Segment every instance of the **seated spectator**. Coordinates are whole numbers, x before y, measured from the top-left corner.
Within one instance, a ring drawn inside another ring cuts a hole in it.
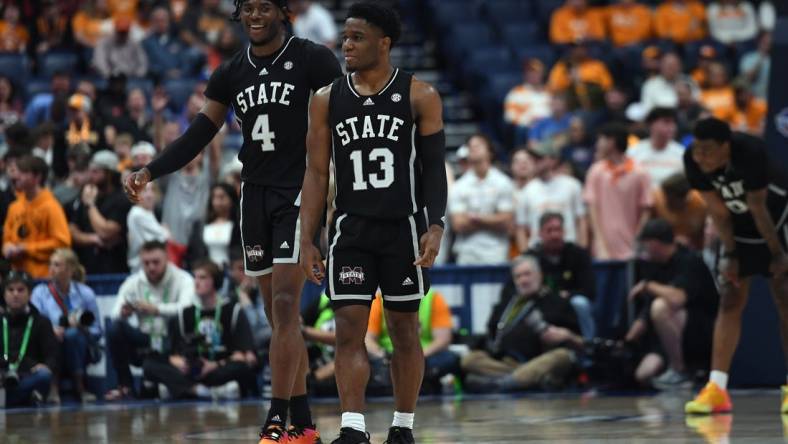
[[[649,7],[639,3],[635,0],[619,0],[606,8],[606,21],[612,43],[616,46],[621,47],[643,43],[653,36],[653,15]]]
[[[649,137],[640,141],[627,151],[627,156],[635,161],[649,175],[652,188],[657,188],[664,179],[676,172],[683,170],[683,157],[685,149],[682,145],[675,141],[677,130],[676,111],[671,108],[656,107],[651,110],[646,119],[649,131]]]
[[[739,63],[739,71],[742,77],[751,84],[753,92],[757,97],[765,100],[768,96],[768,90],[769,76],[771,61],[770,55],[771,47],[771,33],[765,32],[759,36],[757,49],[747,53],[742,57]]]
[[[96,399],[93,395],[85,392],[85,380],[87,365],[96,363],[102,358],[98,344],[102,334],[101,329],[102,320],[98,307],[95,294],[91,288],[84,284],[85,271],[74,252],[69,249],[58,249],[52,255],[49,262],[49,282],[39,284],[33,289],[31,302],[41,315],[46,316],[52,324],[55,337],[59,344],[59,353],[62,358],[61,367],[54,370],[50,402],[59,403],[59,382],[65,376],[70,376],[78,400],[87,401]]]
[[[576,178],[557,172],[559,154],[551,144],[540,144],[529,151],[534,158],[535,176],[528,184],[522,194],[523,205],[516,208],[516,232],[517,244],[519,252],[524,252],[538,243],[539,223],[542,216],[548,212],[561,213],[566,223],[565,239],[583,245],[587,242],[587,226],[586,211],[582,196],[582,185]]]
[[[702,88],[708,87],[709,71],[710,67],[717,59],[717,51],[713,45],[709,44],[704,44],[698,48],[698,59],[697,66],[691,71],[691,76],[696,85]]]
[[[4,278],[4,293],[5,309],[1,312],[3,325],[2,334],[4,343],[8,344],[8,350],[3,352],[7,357],[9,369],[4,372],[7,380],[10,374],[17,376],[16,385],[5,383],[5,407],[18,407],[43,404],[46,400],[50,389],[53,372],[58,366],[57,355],[52,351],[58,349],[51,322],[30,304],[32,285],[32,278],[25,273],[12,271]],[[26,341],[27,347],[22,346]]]
[[[727,70],[723,64],[719,62],[713,62],[709,67],[708,74],[709,72],[707,87],[702,89],[700,99],[701,104],[712,113],[713,116],[729,123],[733,120],[736,108],[734,91],[729,81]]]
[[[113,22],[107,7],[107,2],[103,0],[88,0],[83,2],[78,11],[73,17],[71,22],[74,39],[82,46],[88,48],[95,48],[100,40],[111,35],[113,31]]]
[[[596,260],[628,260],[634,257],[635,238],[648,217],[652,201],[651,187],[648,174],[639,167],[634,160],[626,156],[628,133],[624,128],[611,124],[600,129],[597,141],[597,155],[600,160],[594,163],[589,171],[585,184],[584,195],[589,211],[592,239],[592,254]]]
[[[17,195],[16,199],[8,208],[3,230],[3,257],[11,262],[13,268],[24,271],[36,278],[47,278],[50,257],[57,248],[70,247],[72,241],[64,211],[51,192],[45,185],[49,169],[44,160],[38,157],[28,155],[20,158],[16,163],[16,171],[12,178]]]
[[[739,0],[718,0],[710,3],[706,10],[710,36],[715,40],[728,45],[747,42],[755,38],[759,30],[755,10],[751,2]]]
[[[13,1],[5,4],[3,12],[2,20],[0,20],[0,52],[19,53],[24,53],[30,40],[30,36],[28,31],[24,24],[20,22],[20,11],[18,6]]]
[[[158,241],[149,241],[143,245],[140,251],[141,270],[129,276],[120,287],[115,306],[112,313],[112,323],[108,330],[107,338],[112,358],[112,365],[118,376],[118,388],[108,393],[105,398],[112,400],[133,396],[130,364],[140,366],[148,353],[163,353],[168,320],[177,315],[186,307],[195,303],[195,284],[190,274],[170,263],[167,258],[166,246]]]
[[[83,187],[79,198],[69,205],[69,227],[73,239],[74,249],[89,274],[112,273],[127,273],[127,217],[131,205],[121,188],[120,174],[117,170],[118,158],[112,151],[103,150],[95,153],[91,159],[89,169],[90,183]]]
[[[569,302],[544,286],[538,259],[529,255],[514,258],[511,270],[515,286],[515,292],[502,295],[501,301],[495,306],[487,323],[487,333],[480,348],[472,351],[461,359],[461,368],[467,373],[466,386],[470,389],[476,387],[485,391],[507,391],[527,389],[532,387],[557,388],[563,385],[576,362],[574,351],[583,347],[583,340],[580,336],[575,314]]]
[[[146,243],[152,241],[166,242],[170,237],[170,233],[168,229],[159,222],[155,214],[154,210],[156,206],[160,201],[160,192],[156,183],[150,182],[140,194],[140,201],[129,210],[127,217],[128,255],[127,253],[129,271],[133,273],[137,272],[140,267],[140,249]]]
[[[216,43],[221,32],[228,24],[229,16],[223,12],[221,5],[219,0],[203,0],[193,2],[186,11],[179,25],[181,39],[189,46],[200,48],[204,53],[208,52],[210,46]]]
[[[734,115],[731,122],[733,130],[744,132],[757,136],[763,135],[768,108],[766,101],[755,96],[747,83],[743,82],[736,82],[734,87],[736,106]]]
[[[130,134],[135,142],[142,141],[146,141],[151,142],[153,133],[153,118],[148,114],[147,107],[147,99],[143,90],[139,88],[133,88],[128,91],[125,112],[119,117],[110,122],[111,126],[119,133],[126,133]]]
[[[28,127],[33,128],[44,122],[53,120],[52,107],[57,98],[63,100],[69,93],[71,86],[71,79],[69,73],[63,72],[54,72],[50,81],[50,85],[48,90],[35,95],[29,100],[25,109],[24,122]]]
[[[272,329],[265,310],[263,299],[258,287],[257,278],[245,275],[244,262],[244,254],[241,249],[231,251],[228,277],[230,286],[229,291],[230,299],[238,302],[244,310],[254,337],[254,350],[259,354],[263,354],[268,348],[272,334]]]
[[[18,96],[16,89],[10,78],[5,76],[0,75],[0,133],[4,132],[6,127],[21,121],[24,109],[22,102]]]
[[[633,122],[627,116],[626,111],[629,100],[629,94],[627,90],[620,86],[613,85],[610,89],[605,92],[604,101],[604,108],[594,114],[592,119],[588,123],[589,133],[593,133],[598,126],[605,123],[616,123],[628,126]]]
[[[338,32],[334,19],[330,11],[319,3],[309,0],[290,0],[287,5],[291,13],[295,16],[293,20],[293,34],[297,37],[307,39],[332,49],[336,48]]]
[[[587,46],[581,41],[571,45],[565,57],[554,65],[548,77],[548,87],[552,93],[567,93],[569,100],[569,109],[581,108],[586,111],[600,109],[604,103],[604,92],[611,88],[613,83],[612,77],[604,63],[589,56]]]
[[[236,302],[222,300],[217,293],[223,279],[221,269],[209,260],[194,266],[194,291],[197,297],[193,305],[180,309],[175,317],[170,319],[168,328],[171,345],[166,357],[152,356],[145,359],[143,365],[144,375],[147,380],[165,385],[171,397],[175,399],[193,398],[206,395],[200,388],[224,386],[233,380],[237,383],[241,397],[247,397],[257,391],[254,369],[257,365],[252,334],[248,321],[240,305]],[[226,397],[232,398],[237,397],[234,393],[226,393]]]
[[[645,81],[660,74],[661,63],[663,52],[659,46],[653,45],[649,45],[644,48],[641,54],[640,73],[636,73],[643,77],[641,77],[634,79],[634,86],[641,87]]]
[[[708,214],[705,202],[697,191],[692,190],[683,171],[679,171],[663,180],[659,188],[654,190],[653,203],[654,201],[653,212],[654,217],[667,221],[672,228],[676,242],[696,251],[701,251],[704,247],[704,232]]]
[[[31,152],[31,154],[44,160],[48,167],[52,168],[54,158],[55,144],[55,135],[57,128],[52,123],[44,123],[35,128],[32,132],[33,146]],[[54,182],[53,177],[50,181]]]
[[[130,154],[131,154],[131,148],[134,143],[134,139],[132,135],[128,133],[120,133],[115,137],[112,148],[119,160],[117,170],[122,174],[127,170],[131,168],[132,162]]]
[[[189,46],[181,40],[176,30],[171,24],[169,9],[165,6],[161,5],[155,7],[151,13],[150,26],[150,34],[141,42],[149,61],[149,74],[160,80],[169,79],[174,79],[195,75],[205,57],[195,48]]]
[[[231,185],[224,183],[217,183],[211,187],[205,223],[200,225],[194,232],[193,238],[197,240],[189,248],[196,247],[192,253],[197,255],[193,257],[208,257],[214,262],[223,267],[229,266],[229,258],[231,250],[242,249],[241,240],[238,197]]]
[[[105,145],[100,126],[92,116],[93,110],[93,104],[91,98],[79,93],[75,93],[69,97],[68,102],[67,128],[65,134],[67,146],[72,147],[77,144],[84,143],[88,144],[93,151]]]
[[[670,0],[663,2],[656,8],[655,15],[655,26],[657,38],[670,40],[678,44],[683,44],[700,40],[706,37],[706,14],[704,6],[702,2],[695,0]]]
[[[568,131],[571,121],[574,116],[569,110],[568,105],[568,97],[564,92],[557,94],[553,94],[550,101],[550,116],[536,120],[528,133],[529,140],[528,144],[532,147],[539,143],[548,142],[555,137],[559,136]]]
[[[537,257],[543,274],[543,281],[545,286],[562,297],[569,300],[576,313],[580,330],[584,338],[590,339],[596,336],[596,331],[591,302],[595,297],[595,281],[589,252],[575,243],[565,241],[564,228],[564,218],[560,213],[548,212],[541,217],[539,223],[539,241],[527,254]]]
[[[229,59],[240,50],[243,44],[235,30],[230,27],[226,27],[221,31],[217,40],[209,49],[205,63],[199,63],[198,69],[206,69],[210,71],[217,69],[222,62]],[[202,58],[203,54],[200,52],[195,56]],[[237,125],[233,119],[230,123]],[[196,47],[191,49],[199,51]]]
[[[550,22],[550,42],[554,44],[567,44],[585,40],[601,40],[605,38],[605,25],[603,13],[598,9],[589,7],[586,0],[566,0],[565,4],[553,12]]]
[[[660,71],[658,75],[647,80],[643,85],[641,91],[641,102],[643,116],[647,115],[654,107],[663,107],[672,108],[676,107],[678,100],[676,89],[677,82],[687,82],[693,86],[693,96],[699,96],[699,90],[690,77],[684,74],[681,60],[677,54],[672,52],[668,52],[663,55],[660,62]]]
[[[639,314],[625,337],[628,342],[645,341],[646,352],[635,373],[635,380],[644,385],[651,383],[659,389],[689,388],[692,384],[693,370],[709,370],[713,330],[719,298],[713,277],[701,258],[684,247],[675,243],[672,229],[667,221],[656,219],[647,223],[639,236],[647,255],[640,280],[630,291],[629,298],[637,301],[640,308]]]
[[[677,138],[682,141],[691,136],[696,121],[708,114],[708,111],[700,104],[693,91],[694,85],[686,81],[680,81],[675,84],[675,89],[677,96],[676,118],[677,126]]]
[[[546,90],[544,80],[545,67],[543,63],[537,59],[529,59],[524,65],[524,82],[509,91],[504,101],[504,118],[506,122],[515,126],[515,145],[527,142],[528,130],[538,119],[549,117],[550,113],[550,102],[551,94]]]
[[[457,236],[453,247],[457,264],[463,265],[482,264],[497,264],[505,262],[508,258],[509,236],[513,217],[513,187],[510,178],[493,166],[492,161],[495,157],[491,140],[484,135],[477,134],[468,139],[470,169],[454,185],[448,198],[448,212],[452,229]]]
[[[148,64],[147,56],[139,42],[132,40],[129,36],[132,20],[126,16],[119,16],[113,19],[114,33],[110,36],[102,38],[96,45],[91,65],[102,77],[107,78],[114,75],[123,74],[130,77],[143,77],[147,74]]]
[[[91,157],[89,147],[85,144],[79,144],[70,148],[66,155],[66,160],[69,172],[67,177],[51,191],[63,208],[68,209],[68,205],[72,203],[79,195],[83,186],[89,182],[89,176],[88,169]]]
[[[142,141],[133,145],[130,152],[131,164],[131,170],[135,171],[143,167],[149,163],[157,153],[155,148],[150,142]]]
[[[34,28],[35,46],[35,50],[37,54],[43,54],[53,50],[67,50],[72,49],[72,34],[69,22],[69,16],[65,14],[61,5],[55,0],[44,0],[42,3],[42,10],[40,16],[36,19]]]
[[[452,321],[450,309],[442,295],[431,288],[422,300],[419,309],[419,336],[425,360],[423,389],[434,392],[438,392],[440,387],[440,379],[444,376],[450,374],[459,374],[459,356],[448,349],[452,341]],[[373,302],[370,311],[367,331],[365,341],[368,353],[371,359],[382,359],[387,356],[391,356],[394,351],[393,343],[388,331],[382,298],[379,294]]]

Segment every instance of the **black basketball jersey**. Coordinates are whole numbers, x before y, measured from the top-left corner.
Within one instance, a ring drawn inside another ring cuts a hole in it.
[[[767,206],[776,228],[780,229],[785,223],[788,216],[788,177],[767,155],[765,143],[762,139],[742,133],[734,132],[730,143],[731,157],[727,166],[721,170],[705,175],[692,157],[692,147],[686,150],[684,157],[686,177],[693,188],[703,191],[717,190],[731,214],[735,239],[744,242],[762,242],[762,237],[754,221],[746,200],[746,192],[767,189]]]
[[[377,94],[368,96],[361,95],[354,89],[350,74],[333,82],[329,104],[329,123],[332,129],[332,158],[335,165],[336,208],[343,213],[375,218],[394,219],[406,217],[417,212],[416,183],[417,153],[415,143],[416,126],[411,108],[410,93],[412,74],[395,69],[389,82]]]
[[[238,159],[243,163],[242,180],[266,186],[300,187],[303,181],[306,153],[305,145],[308,117],[308,104],[312,92],[330,83],[342,74],[340,66],[333,53],[327,48],[304,39],[291,37],[280,50],[268,57],[260,58],[253,55],[250,47],[240,51],[214,71],[204,94],[208,98],[233,107],[236,119],[242,127],[243,143]]]

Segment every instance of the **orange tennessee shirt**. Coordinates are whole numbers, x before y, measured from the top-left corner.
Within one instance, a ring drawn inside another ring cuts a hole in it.
[[[736,111],[734,88],[727,86],[720,88],[709,88],[701,91],[700,102],[706,108],[717,118],[728,122],[732,122]]]
[[[550,30],[550,40],[552,43],[565,44],[587,39],[600,40],[605,38],[605,32],[604,13],[596,8],[589,8],[579,14],[571,8],[565,6],[556,10],[551,17]]]
[[[610,36],[613,43],[617,46],[625,46],[640,43],[652,37],[652,12],[648,7],[638,4],[627,6],[619,4],[609,6],[606,10],[606,19]]]
[[[605,64],[597,60],[590,59],[580,63],[578,75],[581,81],[587,83],[593,83],[599,85],[602,89],[607,90],[613,85],[612,77]],[[564,91],[570,87],[572,83],[570,72],[565,62],[558,62],[552,69],[549,75],[548,82],[548,87],[551,91],[556,92]]]
[[[452,321],[451,312],[445,300],[439,292],[434,292],[431,313],[431,321],[432,329],[445,328],[451,329],[453,325]],[[383,315],[382,298],[380,294],[377,294],[372,304],[369,316],[368,327],[369,332],[379,336],[381,334],[383,322]]]
[[[0,49],[5,52],[17,52],[22,50],[26,46],[29,41],[30,37],[26,28],[21,25],[9,25],[7,22],[0,20]]]
[[[701,40],[706,37],[706,20],[705,7],[701,2],[695,1],[690,1],[685,4],[678,4],[672,1],[663,3],[656,9],[655,18],[655,24],[657,37],[672,40],[677,43],[684,43]]]
[[[734,129],[752,134],[758,135],[762,134],[768,109],[766,101],[759,98],[752,98],[744,109],[736,109],[731,123]]]

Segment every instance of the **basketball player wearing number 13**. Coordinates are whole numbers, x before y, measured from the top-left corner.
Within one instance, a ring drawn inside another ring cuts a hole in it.
[[[272,400],[259,443],[313,444],[321,441],[311,420],[306,395],[307,356],[300,330],[299,303],[304,277],[299,264],[299,208],[300,190],[305,170],[305,145],[310,94],[342,75],[338,61],[328,48],[288,35],[286,0],[236,0],[234,18],[240,20],[251,44],[222,64],[212,75],[205,91],[206,103],[184,134],[169,146],[145,168],[129,176],[124,185],[131,200],[138,200],[138,192],[150,181],[183,167],[209,143],[223,123],[230,105],[242,128],[244,142],[238,157],[242,163],[241,230],[246,274],[258,278],[266,312],[273,328],[270,352],[272,378]],[[292,428],[285,430],[288,412],[292,413]]]
[[[319,253],[310,240],[317,230],[328,186],[329,160],[334,159],[336,183],[335,210],[329,236],[328,291],[336,317],[336,377],[342,412],[340,435],[334,444],[360,444],[369,442],[363,415],[365,386],[370,376],[364,340],[372,300],[378,287],[382,290],[386,320],[394,347],[391,366],[395,403],[394,420],[386,442],[390,444],[413,443],[413,418],[423,374],[424,359],[419,340],[418,304],[429,287],[428,277],[422,268],[431,266],[437,254],[442,234],[447,188],[444,162],[445,142],[443,131],[441,100],[435,88],[390,65],[389,51],[400,35],[400,21],[395,11],[378,3],[358,3],[350,7],[344,30],[342,48],[350,74],[319,90],[310,103],[310,124],[307,137],[307,172],[304,180],[301,213],[301,264],[310,280],[319,284],[325,271]]]

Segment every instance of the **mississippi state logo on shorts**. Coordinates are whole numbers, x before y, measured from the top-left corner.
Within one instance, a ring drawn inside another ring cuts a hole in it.
[[[254,246],[245,246],[245,251],[247,258],[249,262],[253,262],[262,261],[264,256],[264,253],[262,249],[261,245],[256,245]]]
[[[365,277],[362,267],[343,267],[339,275],[339,279],[342,284],[363,284]]]

